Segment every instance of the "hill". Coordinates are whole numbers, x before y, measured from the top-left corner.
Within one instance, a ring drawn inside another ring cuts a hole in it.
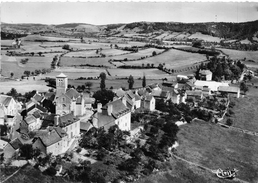
[[[16,24],[2,23],[2,28],[1,32],[5,32],[28,33],[49,33],[53,32],[64,33],[64,29],[66,35],[70,32],[71,35],[77,32],[94,33],[105,35],[112,35],[130,33],[141,34],[147,36],[151,33],[156,32],[161,33],[165,32],[172,33],[180,33],[189,34],[189,36],[193,34],[199,33],[210,36],[226,39],[233,40],[231,39],[243,40],[247,39],[251,41],[257,41],[258,24],[258,20],[250,22],[234,23],[217,22],[219,23],[210,22],[202,23],[190,23],[168,22],[137,22],[125,24],[119,24],[97,25],[88,24],[82,23],[69,23],[57,25],[31,24]]]

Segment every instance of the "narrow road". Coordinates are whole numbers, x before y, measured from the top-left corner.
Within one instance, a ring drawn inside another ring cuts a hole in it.
[[[254,131],[247,130],[237,127],[229,126],[221,123],[217,123],[218,125],[227,127],[229,129],[237,131],[243,133],[254,136],[257,136],[258,138],[258,132],[254,132]]]
[[[170,154],[175,158],[185,162],[189,164],[200,168],[208,171],[214,174],[215,174],[217,170],[213,170],[209,168],[199,164],[189,161],[176,155],[172,153]],[[242,183],[250,183],[246,181],[238,178],[234,178],[234,179],[231,180],[237,182]]]
[[[12,177],[19,172],[22,167],[19,168],[19,169],[14,172],[14,173],[9,176],[4,180],[0,183],[3,183],[5,182]]]

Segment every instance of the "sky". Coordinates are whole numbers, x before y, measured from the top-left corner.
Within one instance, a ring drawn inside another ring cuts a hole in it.
[[[182,22],[186,23],[201,22],[242,22],[258,20],[258,2],[249,3],[245,2],[196,2],[3,2],[1,5],[1,22],[10,23],[33,23],[52,24],[75,23],[85,23],[97,25],[100,25],[116,23],[127,23],[143,21],[156,22]]]

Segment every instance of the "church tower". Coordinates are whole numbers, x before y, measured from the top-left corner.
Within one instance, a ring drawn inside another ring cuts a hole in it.
[[[68,80],[67,76],[62,73],[60,75],[56,76],[56,97],[58,97],[63,94],[67,92],[66,91],[68,86]]]

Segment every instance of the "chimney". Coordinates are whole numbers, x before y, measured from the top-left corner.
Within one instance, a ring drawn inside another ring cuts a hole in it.
[[[113,111],[113,105],[111,104],[109,105],[108,106],[107,111],[109,116],[111,116],[111,115]]]
[[[99,103],[97,105],[97,112],[100,113],[102,112],[102,105],[103,104]]]
[[[54,126],[59,126],[59,116],[57,115],[55,116],[54,117]]]
[[[122,99],[122,103],[126,106],[127,106],[126,103],[126,98],[124,96]]]

